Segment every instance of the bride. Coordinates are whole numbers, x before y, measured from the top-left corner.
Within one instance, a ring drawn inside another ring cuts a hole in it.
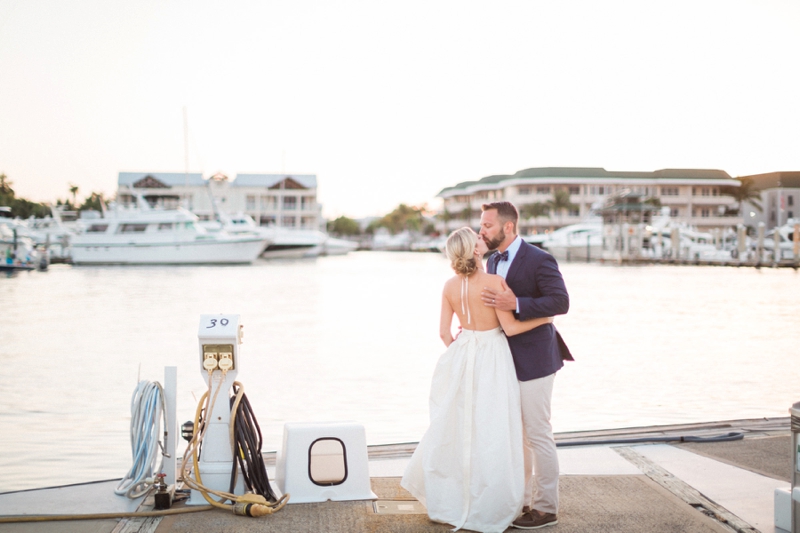
[[[433,375],[430,397],[430,425],[407,466],[401,485],[425,506],[431,520],[451,524],[456,528],[486,532],[502,532],[522,513],[524,492],[523,439],[519,387],[510,350],[506,338],[554,321],[551,317],[519,322],[510,311],[500,311],[482,304],[480,293],[483,288],[505,291],[505,282],[501,277],[485,273],[481,259],[488,250],[485,242],[470,228],[465,227],[451,233],[446,244],[446,254],[456,275],[444,284],[439,334],[448,348],[440,357]],[[453,313],[457,316],[462,329],[454,340],[451,331]]]

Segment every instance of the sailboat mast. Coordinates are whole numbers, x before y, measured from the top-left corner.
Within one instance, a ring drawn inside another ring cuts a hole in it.
[[[188,198],[188,188],[189,184],[188,173],[189,162],[188,139],[188,113],[187,108],[185,105],[183,109],[184,143],[185,167],[184,175],[185,173],[185,184],[184,201],[186,209],[190,209]]]

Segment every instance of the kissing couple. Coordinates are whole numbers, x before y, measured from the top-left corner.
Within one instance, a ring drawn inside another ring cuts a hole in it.
[[[430,393],[430,424],[408,464],[400,484],[426,507],[429,519],[463,529],[485,532],[503,532],[510,526],[521,529],[536,529],[557,524],[559,465],[550,419],[554,375],[572,356],[553,325],[553,316],[567,313],[570,299],[556,261],[550,254],[523,241],[517,234],[518,210],[509,201],[483,204],[479,235],[467,226],[453,232],[447,240],[446,254],[456,275],[444,283],[439,334],[447,347],[435,366]],[[460,333],[452,337],[452,315],[459,317]],[[494,250],[485,269],[481,260],[489,250]]]

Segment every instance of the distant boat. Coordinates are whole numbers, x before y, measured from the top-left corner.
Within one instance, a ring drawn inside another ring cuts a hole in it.
[[[0,271],[31,270],[37,268],[46,270],[48,263],[47,251],[37,247],[35,242],[27,235],[26,228],[22,222],[17,219],[12,218],[10,208],[3,205],[0,209]]]
[[[212,233],[223,231],[236,235],[258,235],[266,239],[266,245],[261,255],[265,258],[290,258],[313,257],[320,255],[336,255],[345,254],[358,248],[358,243],[334,238],[321,231],[308,229],[272,226],[259,226],[251,216],[241,213],[230,215],[220,212],[216,212],[218,220],[201,222],[202,226]]]
[[[558,260],[576,260],[599,259],[602,253],[603,245],[603,225],[601,217],[590,217],[582,222],[562,227],[548,233],[525,236],[524,240],[549,252]]]
[[[252,263],[264,249],[268,241],[264,236],[249,234],[233,235],[225,231],[211,233],[199,225],[198,217],[189,211],[182,208],[171,210],[152,209],[140,200],[140,207],[108,209],[102,218],[84,221],[82,231],[71,238],[71,255],[73,264],[233,264]]]

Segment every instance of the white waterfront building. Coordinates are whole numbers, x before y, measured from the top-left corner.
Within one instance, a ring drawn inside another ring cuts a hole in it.
[[[230,214],[244,213],[251,216],[259,225],[318,230],[322,227],[321,205],[317,201],[317,177],[312,174],[239,174],[232,180],[223,174],[218,173],[206,179],[200,173],[158,172],[119,172],[117,198],[120,203],[127,206],[134,201],[132,192],[143,196],[151,206],[168,209],[183,206],[196,214],[202,220],[214,219],[214,202],[220,211]]]
[[[437,195],[443,202],[437,218],[445,231],[455,228],[457,224],[478,227],[481,205],[488,202],[504,200],[512,202],[519,208],[527,204],[546,203],[553,199],[557,190],[567,191],[573,207],[562,212],[527,219],[521,217],[519,230],[522,235],[549,231],[581,221],[596,207],[601,205],[612,195],[627,191],[646,199],[657,199],[662,206],[669,207],[671,216],[677,220],[702,230],[733,227],[742,222],[737,203],[728,193],[741,183],[722,170],[704,169],[667,169],[650,172],[622,171],[608,171],[602,168],[549,167],[524,169],[512,175],[492,175],[476,181],[467,181],[444,189]]]
[[[744,202],[743,208],[745,225],[753,227],[757,227],[760,222],[764,223],[767,230],[786,224],[789,219],[800,219],[800,172],[796,171],[788,172],[774,172],[740,177],[739,179],[750,179],[753,183],[753,189],[759,192],[760,198],[760,210],[749,202]]]

